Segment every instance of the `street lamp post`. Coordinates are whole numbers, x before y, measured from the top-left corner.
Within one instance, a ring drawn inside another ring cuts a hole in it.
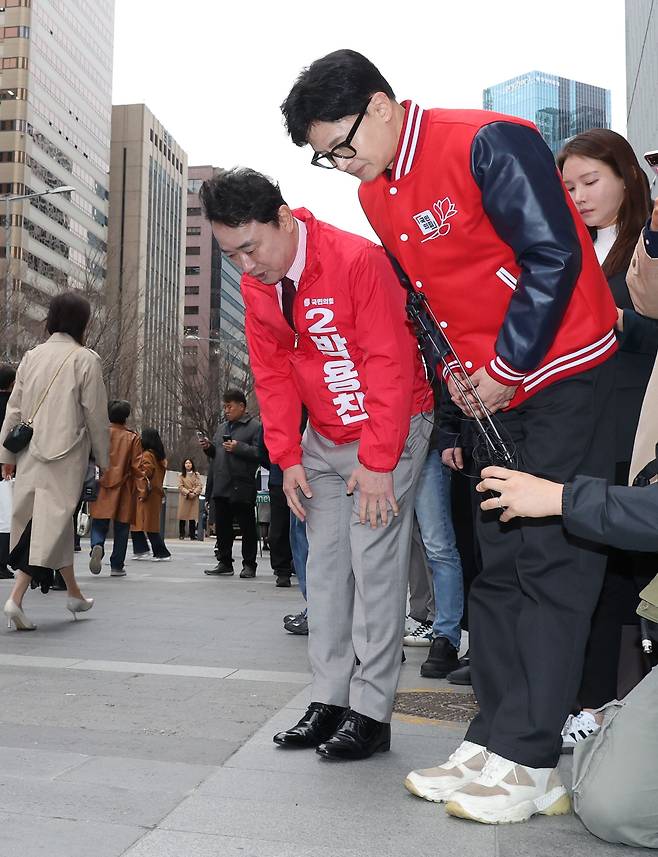
[[[10,298],[13,279],[10,272],[11,262],[10,252],[11,246],[11,223],[10,204],[13,202],[55,194],[76,191],[74,186],[59,186],[46,191],[19,195],[8,195],[4,197],[5,209],[5,260],[6,264],[4,298],[5,320],[6,324],[5,345],[5,360],[9,363],[11,358],[9,340],[9,330],[11,321],[10,312]]]

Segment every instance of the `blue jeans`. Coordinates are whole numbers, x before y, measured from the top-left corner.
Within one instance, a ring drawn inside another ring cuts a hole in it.
[[[442,463],[439,451],[431,449],[421,472],[415,502],[415,511],[429,566],[432,571],[435,602],[435,619],[433,625],[433,635],[446,637],[454,647],[459,648],[461,637],[461,624],[464,602],[462,569],[452,521],[450,495],[451,473]]]
[[[301,592],[306,601],[306,566],[308,554],[308,542],[306,534],[306,525],[291,512],[290,519],[290,542],[294,566]]]
[[[114,521],[114,531],[113,548],[110,560],[111,568],[122,570],[124,566],[130,528],[130,524]],[[110,519],[97,519],[93,518],[92,522],[90,539],[92,548],[97,545],[101,545],[104,550],[104,545],[110,525]]]

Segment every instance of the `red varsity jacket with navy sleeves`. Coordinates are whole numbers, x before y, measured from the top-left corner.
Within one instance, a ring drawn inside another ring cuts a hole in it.
[[[595,254],[592,241],[562,182],[550,151],[531,122],[487,111],[424,109],[405,101],[405,119],[391,172],[360,186],[359,197],[369,221],[389,252],[396,257],[415,288],[424,292],[445,333],[468,372],[482,367],[500,383],[518,387],[510,407],[516,406],[543,387],[594,366],[611,356],[616,349],[614,326],[617,316],[614,301]]]

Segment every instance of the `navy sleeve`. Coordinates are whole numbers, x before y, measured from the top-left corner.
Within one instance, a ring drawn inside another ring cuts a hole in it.
[[[621,351],[651,355],[655,357],[658,352],[658,320],[647,317],[629,309],[623,309],[623,331],[618,334],[618,343]]]
[[[513,249],[521,273],[495,344],[496,352],[513,370],[527,374],[540,364],[553,342],[570,299],[581,268],[581,247],[574,222],[552,154],[538,132],[526,126],[510,122],[498,121],[483,127],[474,138],[471,151],[471,171],[482,193],[483,208],[500,238]]]
[[[650,229],[650,225],[651,219],[649,219],[643,230],[643,239],[645,248],[648,256],[652,258],[658,258],[658,232]]]

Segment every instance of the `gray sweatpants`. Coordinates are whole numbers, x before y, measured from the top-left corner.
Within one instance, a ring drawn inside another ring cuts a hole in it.
[[[658,849],[658,666],[651,671],[621,702],[614,702],[605,707],[604,725],[597,734],[576,745],[574,752],[573,785],[574,810],[588,830],[598,837],[609,842]]]
[[[374,529],[359,522],[359,492],[347,497],[346,483],[357,464],[358,443],[337,445],[321,436],[309,424],[302,440],[304,467],[314,497],[301,499],[306,510],[309,551],[307,566],[307,588],[309,635],[308,651],[313,674],[312,701],[347,707],[381,722],[390,721],[400,669],[415,491],[427,451],[433,421],[431,413],[412,417],[408,438],[394,473],[394,492],[401,512],[385,526]]]

